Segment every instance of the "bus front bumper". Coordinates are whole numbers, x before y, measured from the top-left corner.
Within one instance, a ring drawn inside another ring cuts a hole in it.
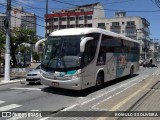
[[[59,88],[69,89],[74,90],[82,90],[81,84],[82,82],[80,81],[82,81],[80,77],[74,78],[76,79],[66,80],[57,80],[45,78],[44,76],[40,75],[41,82],[40,80],[41,84],[48,86]]]

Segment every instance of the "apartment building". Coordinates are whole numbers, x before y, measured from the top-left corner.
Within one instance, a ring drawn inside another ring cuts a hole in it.
[[[150,24],[145,18],[142,18],[138,16],[127,16],[126,12],[125,11],[121,11],[115,12],[115,16],[112,18],[106,18],[105,15],[104,7],[99,3],[93,3],[95,4],[90,4],[76,7],[71,9],[57,11],[53,11],[52,13],[47,15],[47,25],[46,30],[47,28],[47,33],[45,34],[49,35],[52,32],[59,29],[71,28],[82,27],[96,27],[109,30],[117,33],[122,34],[133,39],[141,41],[140,42],[140,46],[141,44],[140,50],[141,56],[144,58],[146,58],[146,54],[149,49],[150,45],[150,37],[149,39],[150,32],[149,28]]]
[[[20,27],[24,29],[31,29],[36,31],[36,15],[33,13],[28,13],[24,12],[23,8],[21,7],[14,7],[16,8],[12,8],[11,13],[11,29],[15,27],[19,27],[20,29]],[[2,13],[0,13],[0,29],[4,29],[4,19],[6,16],[6,14]]]
[[[4,29],[4,20],[6,16],[5,14],[1,13],[0,14],[0,30]]]
[[[47,35],[54,31],[55,30],[68,28],[85,27],[93,27],[93,19],[98,18],[105,18],[105,12],[103,6],[99,3],[95,3],[93,4],[89,4],[75,7],[75,8],[64,10],[56,11],[52,11],[52,13],[47,15],[47,28],[46,26],[47,31]]]
[[[150,32],[149,28],[150,24],[145,18],[142,18],[138,16],[132,16],[130,17],[126,15],[126,12],[122,11],[118,12],[115,12],[115,14],[114,18],[97,18],[93,20],[93,27],[96,27],[109,30],[117,33],[122,34],[126,36],[139,41],[141,46],[140,48],[140,52],[142,57],[145,58],[147,50],[151,49],[150,48],[150,37],[149,39]]]

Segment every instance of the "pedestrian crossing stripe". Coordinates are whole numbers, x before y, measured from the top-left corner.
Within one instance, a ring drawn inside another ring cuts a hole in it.
[[[19,107],[23,105],[13,104],[9,104],[11,105],[5,105],[7,106],[0,107],[0,111],[6,111]]]
[[[0,104],[5,103],[5,101],[1,101],[0,99]]]

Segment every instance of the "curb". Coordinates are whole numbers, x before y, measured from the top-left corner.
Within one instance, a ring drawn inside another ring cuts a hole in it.
[[[7,82],[2,80],[0,83],[0,86],[8,84],[11,84],[20,82],[24,82],[26,80],[24,79],[20,79],[18,80],[13,80],[7,81]]]

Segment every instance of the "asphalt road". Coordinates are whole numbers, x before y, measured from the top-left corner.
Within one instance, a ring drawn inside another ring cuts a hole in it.
[[[0,111],[51,111],[53,112],[49,113],[48,117],[43,118],[33,118],[35,119],[45,120],[48,119],[53,119],[53,117],[49,118],[50,114],[51,116],[61,111],[83,110],[87,111],[94,110],[94,106],[98,104],[101,100],[102,101],[109,96],[117,93],[124,90],[129,87],[141,81],[147,77],[152,74],[159,74],[160,70],[157,68],[146,68],[140,67],[140,69],[135,75],[133,78],[128,78],[126,77],[119,79],[114,80],[105,84],[104,88],[101,89],[96,91],[92,88],[86,90],[80,91],[75,91],[62,89],[58,89],[49,87],[42,85],[30,85],[26,82],[10,84],[6,85],[0,86]],[[13,118],[4,118],[10,120],[13,120]],[[19,119],[21,118],[16,117],[18,118],[14,118],[14,120]],[[3,118],[0,118],[0,120],[2,119],[3,120]]]

